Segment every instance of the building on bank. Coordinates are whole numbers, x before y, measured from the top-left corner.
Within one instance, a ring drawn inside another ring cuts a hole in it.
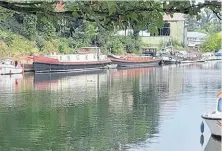
[[[194,47],[199,48],[203,42],[204,42],[207,37],[207,34],[199,32],[187,32],[187,46],[190,47]]]
[[[168,43],[175,42],[183,46],[186,44],[186,37],[185,20],[183,14],[179,13],[175,13],[172,18],[170,15],[166,15],[166,13],[163,17],[164,23],[164,27],[160,29],[159,30],[158,34],[152,34],[148,31],[147,30],[138,32],[140,37],[141,37],[142,43],[151,46],[163,46],[167,44]],[[121,36],[128,36],[132,34],[132,30],[129,29],[125,31],[118,31],[116,35]]]

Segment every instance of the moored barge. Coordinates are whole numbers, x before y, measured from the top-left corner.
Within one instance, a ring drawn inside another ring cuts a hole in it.
[[[109,55],[109,57],[112,62],[113,63],[118,65],[118,67],[123,68],[132,68],[149,67],[158,66],[162,64],[162,59],[154,59],[154,57],[148,56],[140,56],[124,57],[126,58],[119,57],[119,58],[115,56]]]
[[[106,65],[111,63],[111,62],[110,58],[109,60],[106,55],[101,55],[100,53],[100,49],[96,47],[85,47],[86,48],[81,48],[85,50],[91,49],[95,49],[96,48],[96,52],[92,52],[86,51],[82,52],[82,51],[75,54],[58,55],[40,56],[34,56],[33,61],[33,68],[36,73],[53,72],[81,72],[99,70],[103,69]]]

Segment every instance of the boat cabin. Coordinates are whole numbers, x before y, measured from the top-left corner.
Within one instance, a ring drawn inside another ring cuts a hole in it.
[[[61,62],[82,62],[95,61],[99,61],[103,60],[102,61],[107,59],[107,56],[106,55],[102,55],[99,47],[81,47],[83,48],[79,48],[75,53],[71,54],[51,54],[47,56],[47,57],[59,60]]]
[[[16,67],[19,65],[18,61],[15,60],[14,62],[12,59],[3,59],[5,60],[1,60],[0,63],[2,65],[10,65]]]
[[[146,56],[151,56],[155,57],[156,56],[157,48],[158,47],[145,47],[141,48],[142,50],[142,54]]]

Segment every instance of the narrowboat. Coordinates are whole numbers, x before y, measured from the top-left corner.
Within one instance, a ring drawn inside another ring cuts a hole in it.
[[[154,59],[154,57],[150,56],[134,56],[126,57],[122,57],[111,55],[109,55],[109,57],[113,64],[117,64],[117,67],[124,68],[124,67],[128,68],[132,68],[149,67],[158,66],[162,64],[162,59]]]
[[[33,56],[29,56],[21,58],[21,64],[24,70],[24,72],[34,72],[33,65]]]
[[[85,47],[80,49],[77,53],[73,54],[67,54],[61,55],[53,54],[46,56],[34,56],[33,61],[33,68],[36,73],[53,72],[80,72],[91,71],[95,70],[104,69],[106,65],[111,63],[111,60],[106,57],[108,56],[100,54],[100,49],[97,47]],[[97,49],[96,50],[96,51],[93,50]]]
[[[213,136],[216,136],[221,137],[222,133],[222,90],[219,94],[218,92],[217,99],[217,101],[215,102],[217,102],[215,111],[203,114],[202,117],[204,119],[208,126]]]

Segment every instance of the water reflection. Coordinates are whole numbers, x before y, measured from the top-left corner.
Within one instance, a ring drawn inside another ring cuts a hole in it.
[[[222,151],[222,149],[221,138],[218,138],[211,136],[209,139],[205,148],[204,151]]]
[[[95,73],[80,75],[49,74],[29,75],[25,75],[19,78],[15,78],[7,76],[0,78],[0,150],[62,150],[89,151],[93,150],[98,151],[115,150],[149,150],[160,151],[173,148],[167,144],[179,144],[174,146],[175,150],[180,150],[186,141],[189,144],[183,149],[190,150],[189,145],[195,148],[200,144],[192,142],[198,142],[200,114],[207,108],[215,107],[212,101],[216,92],[221,89],[221,81],[219,73],[221,72],[216,65],[207,67],[207,70],[203,69],[205,64],[194,64],[192,65],[167,66],[156,68],[145,68],[103,71]],[[180,137],[181,131],[187,131],[182,139],[188,137],[187,141],[175,139]],[[192,122],[194,126],[190,126]]]
[[[11,100],[15,100],[15,108],[6,108],[3,102],[0,117],[1,126],[0,131],[0,143],[1,149],[5,150],[25,148],[32,150],[49,150],[47,149],[57,150],[121,150],[124,144],[145,140],[153,134],[158,132],[158,117],[159,107],[157,95],[157,90],[146,91],[150,88],[154,87],[156,82],[152,78],[144,84],[142,81],[149,76],[150,69],[132,70],[111,71],[107,73],[80,75],[69,77],[55,78],[48,74],[52,80],[41,81],[35,76],[33,90],[28,93],[21,93],[17,92],[12,94]],[[28,91],[28,88],[19,87],[20,92]],[[3,101],[2,96],[0,101]]]

